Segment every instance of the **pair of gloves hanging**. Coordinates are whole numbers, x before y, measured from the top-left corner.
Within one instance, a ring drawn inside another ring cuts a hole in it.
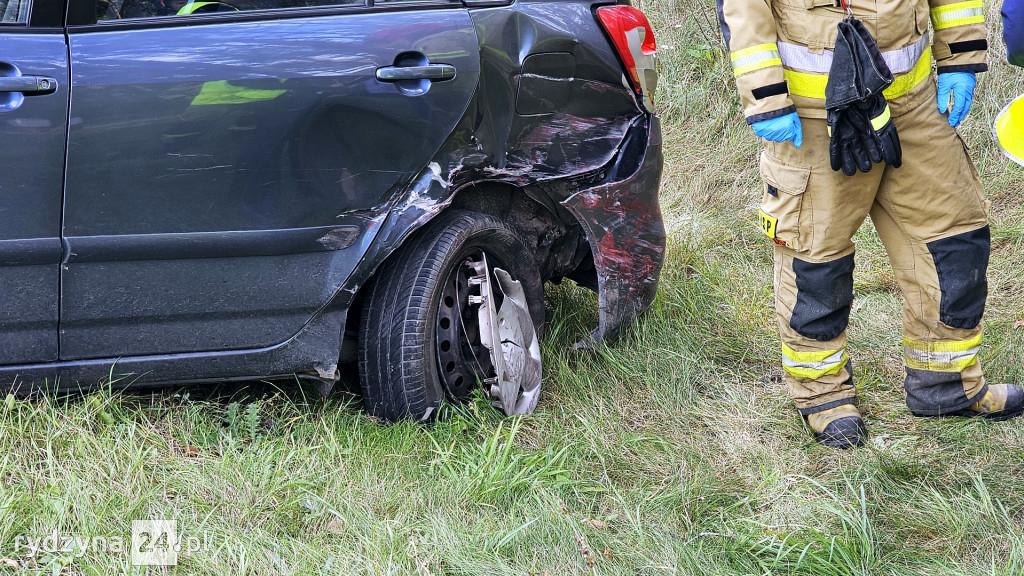
[[[875,41],[860,21],[851,16],[839,23],[833,59],[825,91],[825,104],[830,143],[830,158],[832,170],[851,176],[858,170],[868,172],[874,163],[883,162],[895,168],[902,165],[902,151],[897,130],[892,120],[889,105],[883,93],[893,82],[894,78]]]
[[[832,169],[852,175],[858,170],[868,172],[873,163],[884,162],[895,167],[901,166],[902,154],[896,129],[891,120],[888,104],[881,92],[892,83],[893,78],[873,39],[860,21],[851,17],[840,23],[832,65],[826,90],[826,107],[830,137],[830,158]],[[971,107],[976,81],[973,73],[953,72],[938,75],[938,107],[941,114],[949,111],[948,122],[953,128],[960,124]],[[802,144],[802,129],[799,117],[796,112],[757,122],[751,126],[759,137],[777,142],[792,141],[798,149]]]

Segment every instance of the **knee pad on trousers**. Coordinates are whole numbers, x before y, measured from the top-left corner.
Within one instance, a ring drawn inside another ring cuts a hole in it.
[[[938,278],[941,293],[940,306],[940,322],[953,328],[972,329],[978,326],[982,318],[987,297],[987,283],[986,279],[991,240],[989,226],[928,243],[927,246],[933,258]]]
[[[853,283],[854,257],[852,253],[839,259],[822,263],[811,263],[795,258],[793,264],[797,289],[797,299],[792,311],[790,326],[802,336],[820,341],[828,341],[836,338],[847,329],[853,297]]]

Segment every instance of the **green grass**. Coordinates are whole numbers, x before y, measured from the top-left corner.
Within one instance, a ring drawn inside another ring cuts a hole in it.
[[[13,400],[0,402],[0,571],[51,574],[145,574],[124,555],[94,550],[29,553],[15,539],[54,533],[127,539],[133,519],[176,518],[181,534],[205,538],[203,551],[182,556],[172,574],[511,575],[1011,575],[1024,572],[1024,422],[915,419],[903,407],[899,340],[900,298],[882,248],[870,226],[858,233],[857,296],[850,332],[862,408],[872,435],[866,448],[842,453],[815,445],[784,392],[772,307],[771,253],[756,224],[758,143],[743,122],[708,0],[644,1],[657,30],[663,69],[659,98],[667,144],[662,206],[672,235],[659,297],[649,315],[617,345],[588,352],[570,349],[596,322],[594,295],[572,286],[548,287],[550,329],[544,342],[545,382],[538,412],[527,418],[503,418],[481,398],[434,426],[380,425],[361,412],[357,399],[339,391],[323,402],[310,388],[294,385],[223,385],[212,392],[191,389]],[[1024,169],[1008,164],[989,140],[993,114],[1024,88],[1024,72],[1003,64],[993,29],[992,72],[981,77],[974,109],[963,129],[993,204],[994,241],[984,359],[990,379],[1024,381],[1024,331],[1013,326],[1024,314]],[[988,8],[994,26],[999,7]]]

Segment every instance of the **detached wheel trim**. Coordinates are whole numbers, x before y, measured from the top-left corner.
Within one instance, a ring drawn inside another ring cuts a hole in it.
[[[532,413],[536,407],[541,383],[541,363],[540,350],[535,327],[529,313],[522,284],[500,267],[492,267],[485,250],[477,250],[470,254],[461,268],[456,268],[445,283],[437,314],[436,339],[439,377],[450,395],[456,398],[465,398],[479,379],[490,396],[493,405],[509,415]]]
[[[496,324],[496,332],[500,346],[492,351],[492,358],[496,367],[495,381],[490,386],[490,394],[498,399],[493,403],[508,415],[532,413],[537,405],[542,377],[540,349],[535,327],[530,316],[523,287],[519,281],[513,280],[510,274],[499,268],[495,268],[494,273],[499,289],[505,298],[492,322]]]

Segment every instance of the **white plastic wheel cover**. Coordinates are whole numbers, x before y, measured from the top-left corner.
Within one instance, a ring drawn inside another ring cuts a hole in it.
[[[503,372],[498,373],[501,407],[506,414],[529,414],[535,410],[538,401],[542,378],[541,357],[537,334],[530,314],[521,282],[512,279],[511,275],[499,268],[495,268],[494,272],[497,283],[504,296],[504,300],[497,314],[497,324],[500,337],[504,368]]]

